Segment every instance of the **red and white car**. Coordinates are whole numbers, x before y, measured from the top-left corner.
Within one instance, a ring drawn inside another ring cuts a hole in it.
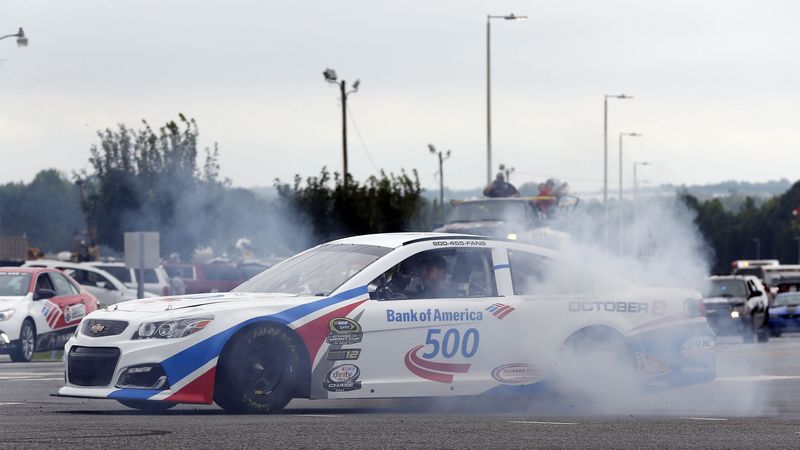
[[[66,342],[72,335],[83,317],[97,309],[97,299],[71,278],[59,270],[51,268],[35,268],[5,267],[0,269],[0,354],[8,353],[12,360],[18,362],[31,361],[34,352],[63,349]]]

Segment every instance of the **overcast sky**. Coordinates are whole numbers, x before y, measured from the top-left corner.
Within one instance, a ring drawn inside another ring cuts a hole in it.
[[[0,34],[12,33],[23,25],[31,46],[18,49],[13,39],[0,40],[0,182],[30,180],[38,170],[52,166],[67,172],[87,167],[88,151],[99,129],[123,123],[137,127],[143,117],[156,126],[183,113],[198,120],[203,145],[220,144],[222,172],[238,186],[272,185],[273,179],[315,174],[323,165],[341,171],[341,120],[337,88],[324,82],[321,73],[328,66],[349,82],[361,78],[361,90],[348,101],[363,142],[350,121],[350,171],[360,180],[382,168],[388,171],[417,168],[424,187],[437,187],[435,158],[428,154],[427,143],[454,151],[444,170],[448,187],[468,188],[484,184],[486,169],[485,14],[528,14],[529,21],[492,22],[494,162],[515,166],[514,183],[560,177],[581,190],[601,188],[603,156],[603,95],[625,92],[636,99],[610,102],[610,179],[615,189],[618,177],[617,138],[619,131],[639,131],[644,137],[625,141],[625,183],[629,185],[633,160],[654,162],[640,173],[653,183],[704,183],[732,179],[758,181],[785,177],[796,181],[800,151],[800,26],[800,2],[788,0],[550,1],[216,1],[4,1],[0,2]]]

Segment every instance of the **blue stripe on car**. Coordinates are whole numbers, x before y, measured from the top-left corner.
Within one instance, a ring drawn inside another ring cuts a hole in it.
[[[500,264],[494,266],[494,270],[499,270],[503,269],[510,268],[510,265],[508,264]]]
[[[271,321],[287,325],[306,316],[326,307],[348,300],[368,292],[367,286],[360,286],[343,292],[339,294],[316,301],[290,308],[275,314],[253,318],[240,323],[216,334],[181,351],[161,362],[161,365],[166,373],[170,384],[175,384],[213,359],[219,356],[223,347],[230,337],[245,326],[262,321]],[[136,389],[122,389],[107,396],[112,399],[115,394],[123,398],[139,398],[138,394],[129,396],[126,392],[152,392],[144,398],[147,398],[161,391],[148,391]]]

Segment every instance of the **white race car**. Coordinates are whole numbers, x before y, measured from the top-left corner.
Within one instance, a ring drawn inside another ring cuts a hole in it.
[[[522,243],[440,233],[395,233],[346,238],[312,248],[269,269],[228,293],[144,299],[119,303],[88,315],[65,347],[67,382],[58,392],[63,396],[115,399],[128,406],[148,410],[165,409],[177,403],[217,404],[232,412],[278,412],[293,398],[374,398],[473,395],[534,390],[548,383],[566,350],[603,347],[623,356],[643,386],[672,387],[710,380],[715,377],[715,338],[704,317],[701,296],[692,290],[640,288],[623,279],[561,259],[557,253]]]

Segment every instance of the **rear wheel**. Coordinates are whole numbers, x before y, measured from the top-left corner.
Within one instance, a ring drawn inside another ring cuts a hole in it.
[[[36,335],[35,328],[32,321],[30,319],[26,319],[23,323],[21,328],[17,347],[10,352],[10,357],[13,362],[29,362],[32,360],[36,344]]]
[[[156,413],[163,412],[175,406],[177,404],[173,402],[142,400],[118,400],[118,402],[127,407],[150,413]]]
[[[764,319],[762,323],[760,328],[756,331],[757,337],[757,341],[760,343],[765,343],[769,341],[770,333],[768,322],[769,318],[768,317],[768,313],[765,313]]]
[[[747,322],[742,325],[742,339],[743,343],[754,343],[756,335],[755,326],[755,319],[751,316]]]
[[[233,337],[220,358],[217,370],[214,397],[215,402],[228,412],[237,413],[278,413],[290,401],[301,378],[301,360],[303,353],[297,342],[285,329],[271,325],[257,325],[246,329]]]

